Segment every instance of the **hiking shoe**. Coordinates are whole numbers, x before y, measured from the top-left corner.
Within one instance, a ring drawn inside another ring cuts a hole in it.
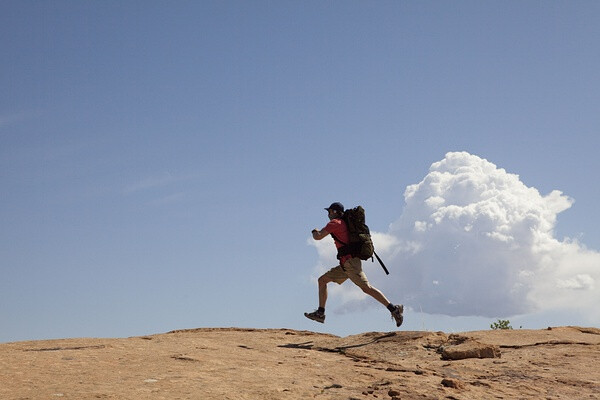
[[[395,320],[397,327],[401,326],[403,322],[403,305],[397,305],[395,306],[394,307],[394,311],[390,314],[392,314],[392,318]]]
[[[324,323],[325,319],[325,315],[323,312],[319,312],[318,310],[313,311],[315,312],[308,313],[304,313],[305,317],[320,323]]]

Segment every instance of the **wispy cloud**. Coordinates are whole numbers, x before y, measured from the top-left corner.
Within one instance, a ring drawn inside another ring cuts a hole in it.
[[[166,186],[174,182],[183,179],[174,177],[170,172],[164,172],[159,174],[147,177],[131,184],[127,185],[124,190],[124,193],[128,195],[138,192],[156,188]]]
[[[179,193],[175,193],[164,196],[151,201],[148,204],[151,206],[161,206],[176,203],[180,201],[185,198],[185,193],[183,192],[177,192]]]
[[[146,206],[155,207],[179,203],[185,199],[188,193],[186,188],[185,183],[198,177],[198,174],[188,174],[176,175],[169,172],[163,172],[145,177],[126,186],[122,192],[125,196],[134,196]]]

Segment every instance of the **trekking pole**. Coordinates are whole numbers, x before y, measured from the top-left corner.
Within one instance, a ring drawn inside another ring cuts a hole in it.
[[[376,252],[374,250],[374,254],[378,261],[382,267],[386,274],[387,275],[389,275],[389,271],[388,270],[379,256],[378,256]]]
[[[373,253],[382,267],[386,274],[387,275],[389,275],[389,272],[385,265],[381,259],[373,249]],[[344,246],[347,246],[347,244],[340,240],[332,233],[331,232],[331,236],[335,239],[334,240],[339,242],[340,243]]]

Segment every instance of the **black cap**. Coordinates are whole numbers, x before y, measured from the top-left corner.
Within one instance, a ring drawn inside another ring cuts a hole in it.
[[[337,202],[333,202],[328,208],[325,208],[325,210],[331,210],[338,211],[343,213],[344,211],[344,207],[341,203]]]

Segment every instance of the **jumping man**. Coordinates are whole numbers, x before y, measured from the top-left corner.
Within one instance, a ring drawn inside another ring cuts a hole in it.
[[[362,269],[361,259],[350,254],[339,257],[340,264],[319,277],[318,281],[319,295],[319,306],[317,310],[313,312],[304,314],[307,318],[324,324],[325,318],[325,307],[327,299],[327,284],[333,282],[341,284],[349,279],[366,293],[386,307],[391,313],[398,327],[403,323],[403,305],[393,305],[381,291],[371,285]],[[315,240],[321,240],[332,233],[337,250],[345,245],[339,242],[349,243],[348,229],[342,217],[344,210],[343,204],[336,202],[324,209],[328,211],[329,223],[321,230],[313,229],[312,235]]]

